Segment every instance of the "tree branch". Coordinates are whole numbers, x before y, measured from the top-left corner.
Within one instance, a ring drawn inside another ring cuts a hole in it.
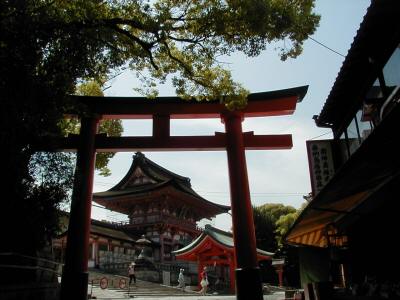
[[[206,87],[204,86],[208,86],[205,83],[199,80],[194,77],[195,75],[192,70],[188,67],[188,65],[183,62],[183,61],[176,57],[172,54],[168,45],[165,41],[162,41],[163,45],[166,47],[168,55],[171,59],[177,62],[188,74],[191,80],[200,85]]]
[[[151,50],[154,45],[154,43],[149,43],[144,41],[127,31],[121,28],[116,25],[108,25],[109,28],[125,36],[139,44],[147,53],[150,60],[151,65],[157,70],[159,70],[159,68],[155,62],[152,54]]]

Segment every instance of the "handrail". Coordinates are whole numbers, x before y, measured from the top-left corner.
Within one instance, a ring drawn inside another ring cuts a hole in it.
[[[4,252],[0,253],[0,258],[3,257],[16,257],[25,259],[30,260],[29,264],[33,264],[28,266],[26,261],[24,265],[20,264],[15,264],[15,262],[12,263],[14,264],[10,264],[4,263],[0,264],[0,268],[18,269],[33,270],[38,270],[50,272],[55,274],[60,275],[59,268],[63,264],[55,261],[39,257],[30,256],[23,254],[11,252]],[[37,265],[33,265],[34,263],[39,264],[50,264],[53,266],[48,267]]]
[[[51,260],[39,257],[30,256],[18,253],[10,252],[2,252],[4,253],[0,253],[0,256],[17,256],[30,259],[37,261],[42,261],[55,264],[55,265],[59,265],[63,263],[61,263]]]
[[[46,271],[57,274],[57,275],[61,275],[60,273],[55,270],[52,269],[39,266],[30,266],[14,265],[10,265],[0,264],[0,268],[20,269],[35,270],[39,270]]]

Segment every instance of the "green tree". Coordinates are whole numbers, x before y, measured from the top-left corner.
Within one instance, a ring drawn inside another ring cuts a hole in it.
[[[255,231],[257,247],[264,250],[274,252],[277,246],[275,236],[275,225],[270,215],[263,210],[258,207],[253,207],[253,219],[255,227]]]
[[[293,212],[283,215],[281,215],[275,224],[276,224],[276,238],[278,243],[278,247],[281,248],[284,244],[284,243],[283,239],[286,234],[290,228],[294,223],[305,207],[306,207],[307,203],[303,203],[301,207]]]
[[[292,226],[307,204],[305,201],[300,208],[296,210],[285,215],[280,216],[276,223],[276,237],[278,248],[276,255],[280,257],[285,259],[284,273],[285,275],[286,284],[290,286],[296,287],[300,286],[298,253],[298,248],[285,243],[284,238],[290,227]]]
[[[302,44],[318,25],[319,17],[313,13],[314,0],[277,0],[229,1],[206,0],[198,1],[182,0],[136,1],[76,0],[72,1],[56,0],[8,0],[0,2],[0,136],[2,168],[8,172],[2,183],[3,196],[0,229],[9,228],[9,215],[20,215],[26,201],[33,201],[38,180],[31,175],[29,165],[36,151],[36,145],[49,136],[62,136],[63,128],[59,126],[65,112],[72,104],[67,96],[74,93],[78,82],[94,80],[101,81],[128,66],[143,80],[139,89],[148,96],[156,96],[156,82],[165,82],[169,77],[176,88],[177,94],[185,98],[193,96],[200,100],[207,99],[220,99],[231,109],[245,105],[246,90],[232,79],[231,74],[217,61],[220,56],[240,51],[249,56],[257,56],[271,41],[281,41],[280,54],[282,59],[299,56]],[[14,233],[7,234],[7,238],[25,236],[26,232],[23,225],[15,227]]]
[[[254,220],[256,237],[257,241],[257,247],[269,251],[274,252],[278,250],[277,229],[278,231],[277,221],[281,218],[296,212],[296,209],[291,206],[286,206],[282,204],[268,204],[268,203],[257,207],[253,207],[253,216]]]
[[[118,119],[106,119],[104,120],[100,120],[99,129],[99,133],[105,133],[109,136],[121,136],[122,132],[123,132],[122,121]],[[96,96],[103,97],[104,95],[102,88],[102,84],[96,81],[88,81],[77,86],[75,94],[85,96]],[[100,171],[99,175],[106,176],[112,175],[108,167],[108,163],[111,158],[116,154],[111,152],[104,153],[97,153],[95,165],[96,169]],[[79,134],[80,128],[80,124],[79,119],[75,118],[69,119],[62,119],[59,124],[64,136],[72,133],[75,134]]]
[[[276,253],[280,250],[277,237],[277,221],[283,217],[296,211],[296,209],[291,206],[286,206],[282,204],[265,204],[257,207],[253,207],[253,215],[255,227],[255,236],[256,234],[257,247],[261,249]],[[278,284],[278,277],[270,261],[262,261],[260,264],[261,273],[263,281],[273,284]]]

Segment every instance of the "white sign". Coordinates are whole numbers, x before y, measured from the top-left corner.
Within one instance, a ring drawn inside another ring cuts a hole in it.
[[[306,142],[309,162],[309,166],[311,183],[313,196],[315,197],[330,180],[333,176],[335,172],[332,151],[332,140],[311,140]]]

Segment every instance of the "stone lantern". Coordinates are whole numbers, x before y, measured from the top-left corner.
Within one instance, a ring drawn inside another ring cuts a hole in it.
[[[142,235],[142,237],[136,241],[136,245],[137,245],[140,251],[140,253],[138,257],[138,259],[143,259],[152,260],[152,255],[150,245],[151,245],[151,241],[145,238],[145,235]],[[148,253],[147,249],[148,249],[150,248],[150,254],[148,257],[147,253]]]

